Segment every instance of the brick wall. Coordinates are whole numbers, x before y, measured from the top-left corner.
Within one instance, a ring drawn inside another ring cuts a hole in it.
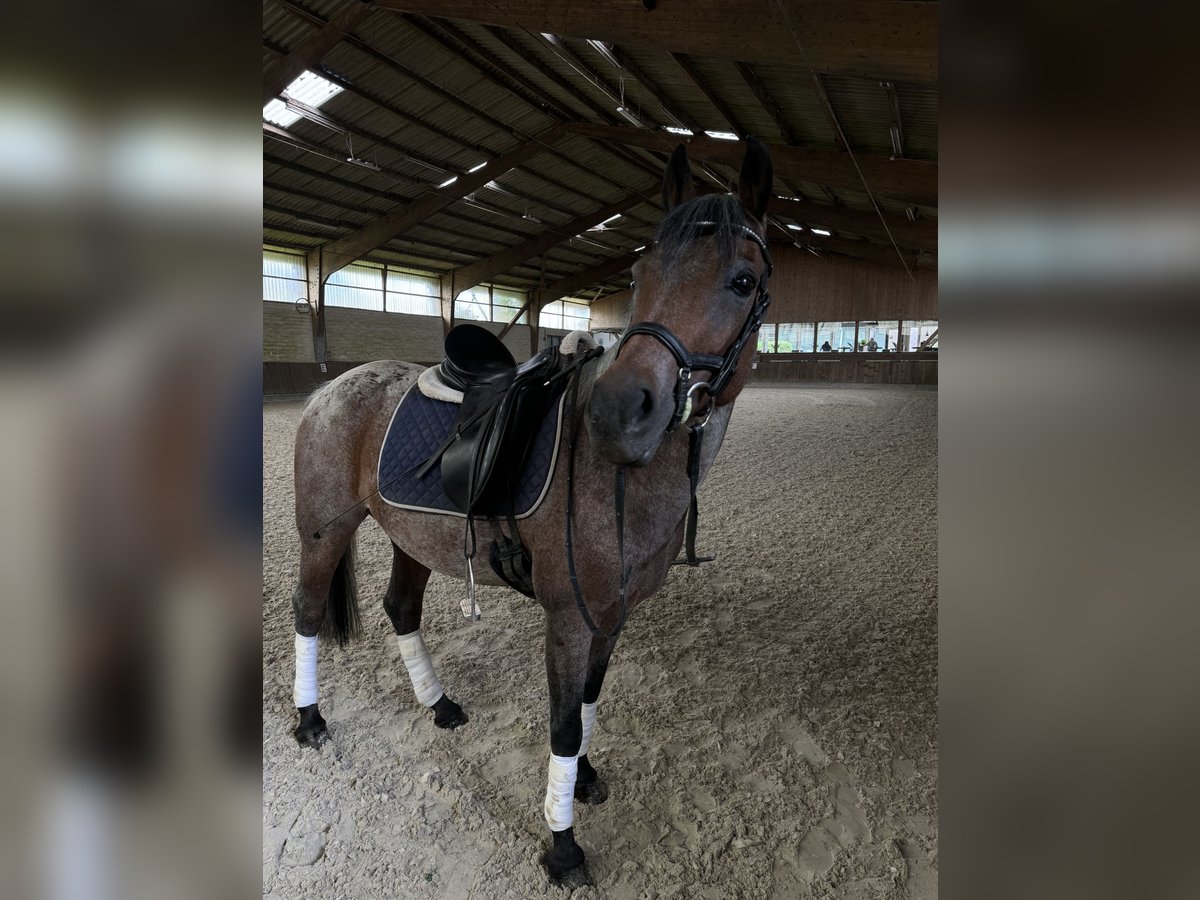
[[[332,307],[326,311],[327,354],[330,361],[363,362],[382,359],[394,359],[425,363],[439,362],[444,354],[441,318]],[[290,304],[264,302],[263,307],[263,361],[269,363],[310,363],[314,361],[312,334],[309,314],[299,312]],[[514,326],[504,338],[504,342],[519,362],[529,358],[529,329],[525,326]],[[497,323],[476,323],[498,334],[503,326]],[[540,334],[562,335],[567,332],[554,329],[541,329]]]

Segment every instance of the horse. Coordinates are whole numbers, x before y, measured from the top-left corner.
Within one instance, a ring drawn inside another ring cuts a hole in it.
[[[550,705],[549,758],[544,813],[552,839],[540,860],[554,883],[576,878],[590,884],[585,855],[573,835],[574,802],[602,803],[608,788],[587,757],[605,673],[626,616],[660,588],[686,542],[687,562],[695,565],[696,491],[716,457],[737,399],[749,376],[759,327],[770,299],[765,285],[770,269],[765,216],[774,178],[767,148],[751,137],[747,142],[736,193],[696,195],[685,147],[679,144],[667,163],[661,192],[666,212],[652,247],[634,263],[630,323],[616,343],[582,368],[569,392],[564,431],[570,449],[558,455],[547,496],[520,525],[520,538],[532,559],[533,594],[545,613],[545,661]],[[358,612],[354,573],[354,532],[370,514],[393,542],[392,570],[383,605],[396,634],[417,701],[432,710],[433,725],[451,730],[468,722],[467,712],[443,689],[421,635],[422,598],[431,571],[460,576],[464,570],[463,520],[396,507],[380,500],[377,462],[392,412],[424,367],[385,360],[363,365],[322,386],[309,398],[298,426],[295,451],[296,522],[300,538],[299,580],[293,599],[296,651],[295,702],[300,718],[293,734],[302,745],[316,744],[327,729],[319,711],[316,669],[318,635],[343,643],[357,631]],[[500,578],[483,566],[474,569],[480,583],[502,585]]]

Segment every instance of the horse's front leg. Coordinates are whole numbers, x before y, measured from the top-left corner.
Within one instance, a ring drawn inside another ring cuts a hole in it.
[[[577,800],[594,805],[602,803],[607,799],[608,790],[604,781],[600,779],[588,756],[591,738],[597,715],[598,699],[616,639],[596,636],[591,641],[581,708],[581,743],[578,752],[578,769],[574,795]]]
[[[552,879],[559,881],[572,872],[572,880],[590,883],[583,851],[575,841],[573,825],[576,789],[584,729],[582,715],[592,639],[577,610],[572,605],[549,609],[546,621],[546,663],[550,702],[550,754],[544,810],[545,817],[552,834],[552,846],[542,859]],[[594,780],[596,774],[589,763],[584,768]]]

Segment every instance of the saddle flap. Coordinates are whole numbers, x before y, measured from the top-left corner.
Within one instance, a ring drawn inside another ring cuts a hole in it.
[[[553,408],[563,388],[559,382],[547,384],[558,362],[557,354],[538,355],[536,366],[527,364],[503,377],[473,386],[467,391],[452,442],[441,456],[442,483],[447,496],[464,512],[488,514],[505,512],[520,473],[542,423]]]

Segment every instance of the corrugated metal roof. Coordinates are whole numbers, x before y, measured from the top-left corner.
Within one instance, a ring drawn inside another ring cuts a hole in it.
[[[681,120],[707,130],[741,129],[777,146],[788,132],[800,147],[838,152],[833,126],[808,70],[800,65],[750,64],[749,75],[769,97],[764,104],[738,64],[710,57],[682,57],[642,46],[613,48],[630,66],[618,68],[583,39],[562,39],[559,47],[524,29],[415,17],[378,9],[312,66],[323,66],[347,88],[320,108],[346,131],[302,118],[286,129],[302,147],[264,136],[264,240],[312,249],[424,197],[449,177],[513,150],[562,120],[633,127],[616,111],[618,103],[654,129]],[[546,254],[547,279],[558,279],[633,250],[650,240],[660,213],[657,196],[663,153],[571,135],[367,254],[371,258],[440,272],[491,256],[635,192],[651,197],[603,231],[570,236]],[[891,156],[892,104],[878,80],[841,75],[821,76],[831,104],[856,154]],[[263,5],[264,68],[317,33],[322,21],[345,7],[343,0],[274,0]],[[895,82],[894,89],[903,132],[905,158],[937,161],[937,86]],[[776,190],[874,215],[867,192],[791,178],[777,180]],[[540,259],[532,259],[495,278],[497,283],[528,287],[540,278]],[[730,184],[737,173],[725,166],[692,162],[699,182],[714,187]],[[884,212],[902,217],[911,203],[880,197]],[[614,275],[602,284],[623,289],[628,275]],[[380,167],[378,171],[345,162],[350,155]],[[918,207],[915,214],[934,218],[937,208]],[[705,94],[706,90],[729,112],[732,123]]]

